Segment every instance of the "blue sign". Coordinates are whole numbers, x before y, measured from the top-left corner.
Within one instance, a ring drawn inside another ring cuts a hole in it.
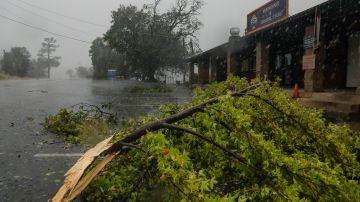
[[[271,25],[277,22],[287,18],[288,16],[289,5],[288,0],[272,0],[258,9],[247,15],[247,33],[250,33],[266,27]]]
[[[109,69],[107,72],[107,76],[109,80],[115,80],[117,75],[117,70],[113,69]]]

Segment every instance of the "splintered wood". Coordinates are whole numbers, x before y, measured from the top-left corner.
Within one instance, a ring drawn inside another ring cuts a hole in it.
[[[69,199],[64,197],[68,194],[68,192],[71,196],[73,192],[79,181],[83,175],[85,171],[93,162],[97,157],[112,146],[111,139],[112,141],[113,136],[111,136],[111,137],[103,141],[98,144],[93,148],[87,151],[76,163],[65,175],[65,178],[63,186],[62,186],[53,198],[52,201],[55,202],[69,201]],[[111,160],[115,155],[110,156],[110,158],[109,155],[104,159],[107,161],[111,161]],[[98,171],[99,172],[102,170]]]
[[[67,197],[66,200],[67,201],[71,201],[73,200],[80,195],[83,190],[85,190],[85,189],[98,174],[104,169],[106,165],[110,163],[110,161],[119,153],[111,153],[113,154],[108,154],[100,163],[96,165],[96,167],[91,170],[86,176],[84,176],[76,186]]]

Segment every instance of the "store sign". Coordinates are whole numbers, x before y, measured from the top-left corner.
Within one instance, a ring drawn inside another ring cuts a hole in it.
[[[315,61],[316,57],[315,54],[309,54],[311,55],[307,55],[303,56],[303,70],[310,70],[315,69],[315,63],[316,59]]]
[[[288,0],[272,0],[258,9],[247,15],[247,34],[251,33],[269,26],[277,22],[287,18],[288,16],[289,5]]]
[[[303,44],[305,49],[310,49],[314,47],[315,40],[315,36],[311,35],[308,35],[304,37],[304,41]]]

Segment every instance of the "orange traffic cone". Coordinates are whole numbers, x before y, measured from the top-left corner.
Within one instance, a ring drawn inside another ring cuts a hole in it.
[[[294,89],[293,98],[299,98],[300,97],[299,88],[298,84],[296,82]]]

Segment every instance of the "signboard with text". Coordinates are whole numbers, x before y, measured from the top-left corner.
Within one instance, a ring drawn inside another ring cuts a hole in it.
[[[315,64],[316,58],[315,54],[311,54],[309,55],[304,55],[303,58],[303,70],[310,70],[315,69]]]
[[[254,11],[247,16],[247,34],[251,33],[272,25],[273,24],[277,22],[285,19],[288,18],[289,5],[289,1],[287,0],[272,0]]]
[[[314,48],[315,38],[315,36],[311,35],[306,35],[304,38],[304,40],[303,45],[305,49],[309,49]]]

